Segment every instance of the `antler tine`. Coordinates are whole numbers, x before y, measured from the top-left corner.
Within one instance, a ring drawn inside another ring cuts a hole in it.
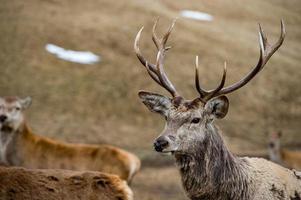
[[[281,34],[278,40],[275,44],[271,46],[268,42],[266,37],[261,26],[260,27],[260,38],[262,39],[264,46],[264,50],[267,50],[268,53],[266,53],[267,55],[265,59],[264,60],[263,64],[265,64],[269,59],[279,48],[282,44],[284,40],[285,36],[285,28],[283,20],[281,20]]]
[[[171,32],[172,31],[177,19],[174,19],[168,30],[164,35],[161,40],[160,40],[156,34],[156,30],[157,24],[159,20],[159,18],[157,18],[153,26],[152,33],[152,39],[154,43],[158,50],[160,50],[163,46],[166,48],[162,49],[165,51],[170,49],[172,47],[165,47],[166,43]]]
[[[155,22],[152,29],[152,39],[154,43],[158,50],[159,50],[159,47],[160,41],[155,32],[156,30],[157,24],[159,20],[159,17],[158,17]]]
[[[163,39],[159,39],[156,34],[156,27],[158,22],[158,18],[154,24],[152,31],[152,39],[154,43],[158,50],[157,56],[156,63],[155,65],[147,61],[142,54],[139,47],[139,43],[141,34],[143,27],[139,30],[135,39],[134,48],[136,54],[141,63],[146,67],[148,73],[151,77],[154,80],[160,85],[165,88],[168,92],[170,92],[173,97],[179,96],[175,88],[166,75],[166,74],[163,67],[163,63],[165,55],[165,52],[171,48],[165,46],[167,42],[169,36],[174,26],[175,22],[175,19],[172,24],[162,38]]]
[[[172,31],[177,20],[177,19],[178,18],[174,19],[168,30],[164,35],[162,39],[162,43],[164,48],[164,52],[165,51],[171,48],[172,47],[165,47],[167,41]]]
[[[166,44],[168,39],[175,24],[176,20],[176,18],[170,26],[168,30],[164,35],[161,40],[159,46],[157,57],[156,67],[158,72],[158,78],[159,78],[161,82],[163,87],[167,89],[172,95],[173,97],[178,96],[179,96],[175,88],[166,75],[165,71],[164,70],[163,65],[165,54],[165,52],[171,47],[166,47]]]
[[[283,44],[286,33],[284,22],[283,18],[282,20],[281,18],[281,33],[280,37],[276,43],[275,45],[279,47],[277,49]]]
[[[176,90],[172,83],[170,81],[167,77],[163,68],[164,52],[159,51],[157,55],[157,64],[156,64],[158,72],[158,76],[162,86],[171,93],[173,97],[179,96],[179,95]]]
[[[152,78],[159,84],[161,85],[160,81],[156,75],[156,66],[153,64],[148,62],[144,57],[141,52],[139,47],[139,43],[142,31],[143,31],[144,27],[142,27],[137,34],[135,40],[134,45],[134,49],[137,56],[140,62],[146,67],[147,71]]]
[[[200,97],[201,99],[205,97],[208,92],[200,87],[199,77],[198,66],[198,56],[196,56],[195,65],[195,82],[196,88],[200,95]]]
[[[222,89],[213,96],[217,96],[227,94],[236,90],[242,87],[246,84],[253,78],[254,78],[257,73],[262,70],[265,65],[273,54],[277,51],[282,44],[284,40],[285,36],[285,28],[283,20],[281,20],[281,34],[278,40],[274,45],[270,45],[268,42],[267,38],[264,33],[260,25],[259,26],[259,36],[260,52],[260,56],[257,65],[244,77],[239,81],[229,86]]]
[[[197,90],[198,91],[200,95],[199,99],[204,102],[205,102],[210,99],[214,97],[224,86],[226,78],[226,73],[227,69],[226,62],[224,62],[224,66],[223,75],[221,80],[217,88],[213,90],[207,91],[201,88],[199,82],[198,64],[198,56],[196,56],[196,67],[195,78],[195,82]]]
[[[156,66],[153,64],[147,61],[142,54],[140,50],[139,45],[141,34],[144,28],[145,27],[142,27],[137,34],[135,40],[134,45],[134,49],[137,56],[140,62],[141,62],[145,67],[147,62],[148,64],[148,66],[151,71],[155,73],[156,73]]]
[[[205,101],[210,99],[218,95],[215,95],[223,88],[225,83],[226,77],[227,67],[226,62],[224,62],[224,66],[223,75],[220,83],[217,88],[213,90],[208,92],[209,94],[205,97]]]

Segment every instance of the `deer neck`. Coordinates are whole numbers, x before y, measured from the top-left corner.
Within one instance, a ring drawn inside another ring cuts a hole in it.
[[[28,127],[24,121],[19,127],[17,130],[10,129],[0,130],[0,162],[1,162],[7,165],[20,165],[22,161],[21,161],[19,152],[23,151],[21,150],[22,146],[20,145],[24,139],[28,137],[29,133],[30,135],[31,133]]]
[[[248,165],[244,160],[236,157],[228,150],[223,141],[218,130],[215,126],[211,125],[209,126],[207,131],[207,135],[203,141],[190,145],[194,147],[194,149],[187,153],[176,153],[175,156],[177,165],[179,168],[184,188],[186,190],[187,194],[192,200],[213,199],[217,200],[222,199],[234,199],[232,200],[246,199],[248,192],[247,176],[246,169]]]

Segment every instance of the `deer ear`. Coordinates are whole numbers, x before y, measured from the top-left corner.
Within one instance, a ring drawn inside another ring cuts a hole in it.
[[[21,102],[22,109],[26,109],[27,108],[31,105],[32,101],[32,98],[31,97],[27,97],[25,98],[20,100],[20,104]]]
[[[225,96],[222,96],[215,98],[208,101],[205,106],[205,110],[209,113],[216,118],[220,119],[225,117],[228,111],[229,105],[229,101],[227,97]]]
[[[171,106],[172,105],[171,100],[171,99],[162,95],[154,93],[144,91],[140,91],[138,94],[143,103],[147,106],[150,111],[158,113],[165,116],[166,117]]]

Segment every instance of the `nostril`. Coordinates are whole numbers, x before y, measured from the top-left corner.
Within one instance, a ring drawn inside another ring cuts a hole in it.
[[[4,115],[0,115],[0,122],[4,122],[7,118],[8,117]]]
[[[160,142],[155,141],[154,143],[154,147],[157,152],[162,152],[163,149],[162,148],[160,144],[158,143]]]
[[[164,140],[161,140],[160,143],[161,147],[165,148],[166,147],[168,146],[168,141]]]

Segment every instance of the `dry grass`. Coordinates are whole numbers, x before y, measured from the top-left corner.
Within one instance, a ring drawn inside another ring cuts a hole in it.
[[[33,96],[34,102],[28,113],[28,120],[36,132],[52,137],[74,142],[109,143],[123,147],[137,153],[144,161],[155,160],[158,156],[152,149],[152,142],[163,126],[163,120],[158,116],[149,113],[138,100],[137,91],[141,89],[163,92],[147,75],[145,71],[138,62],[133,52],[133,40],[140,27],[145,26],[141,44],[144,53],[153,59],[155,51],[151,39],[150,31],[154,20],[157,16],[161,17],[159,30],[163,32],[173,17],[177,17],[181,9],[200,10],[214,15],[215,19],[212,23],[179,19],[170,41],[173,47],[166,61],[166,70],[180,92],[189,99],[196,95],[193,84],[193,64],[195,55],[200,54],[202,81],[209,88],[214,86],[220,77],[224,59],[228,61],[228,84],[237,80],[247,72],[256,62],[258,57],[257,22],[261,22],[270,39],[274,41],[279,35],[281,17],[285,20],[288,33],[284,44],[271,60],[264,71],[245,88],[229,96],[231,103],[229,115],[220,124],[232,149],[238,153],[255,149],[265,150],[265,132],[281,129],[285,132],[285,145],[300,144],[301,96],[300,80],[301,76],[300,64],[301,38],[301,1],[269,0],[265,1],[255,0],[242,1],[234,0],[225,1],[219,0],[184,1],[167,0],[163,1],[139,0],[119,1],[89,0],[85,1],[75,0],[34,0],[22,1],[13,0],[1,2],[0,10],[0,57],[1,65],[0,91],[2,95]],[[154,199],[182,199],[177,173],[171,168],[147,168],[142,170],[133,186],[139,200]],[[89,50],[95,52],[103,57],[103,62],[89,66],[85,66],[59,60],[45,51],[44,47],[46,43],[53,43],[70,49],[81,50]],[[166,178],[155,178],[156,174]]]

